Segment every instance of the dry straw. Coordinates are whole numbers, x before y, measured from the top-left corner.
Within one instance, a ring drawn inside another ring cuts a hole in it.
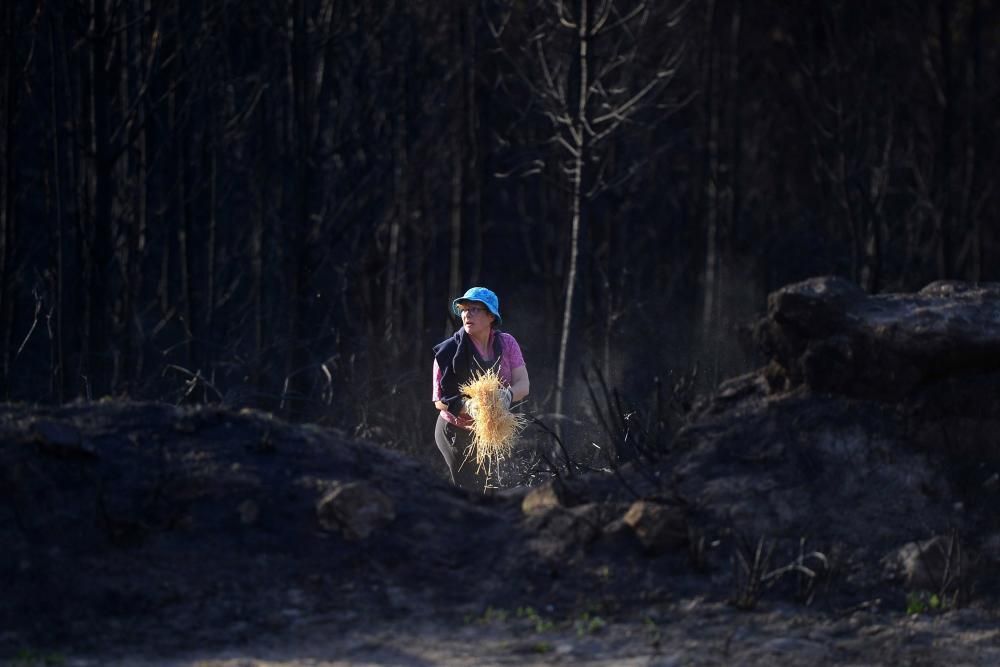
[[[527,421],[523,415],[511,413],[500,401],[500,390],[504,386],[495,368],[490,368],[459,388],[461,393],[476,401],[477,405],[477,415],[472,427],[472,441],[465,459],[475,461],[478,471],[485,470],[488,476],[492,478],[498,473],[498,464],[510,455],[520,433]]]

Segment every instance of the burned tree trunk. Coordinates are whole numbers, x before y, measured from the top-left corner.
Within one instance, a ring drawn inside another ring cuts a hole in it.
[[[3,122],[2,135],[3,141],[0,156],[0,351],[0,381],[4,398],[9,397],[11,350],[15,296],[12,292],[12,260],[14,252],[15,226],[15,133],[19,69],[17,65],[15,15],[15,3],[7,2],[3,12],[3,52],[2,71],[3,93],[2,104]]]

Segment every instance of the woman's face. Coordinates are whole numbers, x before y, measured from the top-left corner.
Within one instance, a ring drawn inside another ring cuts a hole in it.
[[[487,334],[491,330],[493,321],[496,319],[485,306],[476,302],[465,302],[458,305],[465,333],[474,335]]]

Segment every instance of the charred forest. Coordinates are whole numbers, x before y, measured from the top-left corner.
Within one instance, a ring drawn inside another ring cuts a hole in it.
[[[497,291],[506,329],[519,339],[532,375],[531,411],[570,414],[585,400],[581,368],[641,398],[668,375],[696,368],[706,386],[755,363],[738,344],[742,324],[763,308],[768,291],[815,274],[839,274],[871,293],[919,289],[932,280],[1000,281],[1000,191],[1000,5],[989,0],[787,2],[730,0],[477,0],[433,2],[302,0],[282,2],[75,0],[60,3],[8,0],[0,11],[0,381],[3,400],[50,403],[107,397],[247,406],[378,435],[404,449],[429,446],[432,345],[456,328],[448,304],[472,284]]]

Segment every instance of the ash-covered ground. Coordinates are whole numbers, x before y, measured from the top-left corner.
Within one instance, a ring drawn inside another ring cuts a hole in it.
[[[823,278],[790,286],[770,296],[768,313],[755,327],[757,341],[771,362],[757,372],[730,381],[696,403],[669,444],[630,451],[611,473],[566,473],[532,488],[515,488],[481,498],[454,489],[422,463],[335,430],[288,424],[261,412],[106,401],[55,407],[7,405],[0,409],[0,644],[0,657],[13,664],[262,665],[667,664],[995,664],[1000,663],[997,567],[1000,563],[1000,287],[937,283],[916,294],[868,296],[843,281]]]

